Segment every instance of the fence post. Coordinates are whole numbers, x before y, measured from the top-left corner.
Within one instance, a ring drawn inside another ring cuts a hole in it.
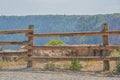
[[[27,34],[28,38],[28,57],[27,68],[33,67],[32,66],[32,62],[31,58],[33,50],[34,40],[34,34],[33,36],[34,32],[34,25],[29,25],[29,29],[33,30]]]
[[[109,71],[110,67],[109,60],[103,60],[103,71]],[[109,45],[109,36],[107,35],[103,35],[103,46],[105,47]],[[102,26],[102,30],[103,32],[108,31],[108,24],[106,23],[105,22]],[[105,57],[105,54],[102,55]],[[108,51],[105,52],[108,53]]]

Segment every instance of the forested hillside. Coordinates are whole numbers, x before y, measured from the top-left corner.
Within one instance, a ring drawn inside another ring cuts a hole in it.
[[[4,30],[21,29],[27,29],[29,24],[33,24],[35,27],[35,32],[38,33],[43,33],[60,32],[75,32],[92,31],[101,31],[101,24],[104,23],[108,23],[109,25],[109,29],[112,30],[120,30],[120,15],[118,12],[117,14],[113,14],[99,15],[41,15],[23,16],[0,16],[0,30]],[[59,39],[63,41],[68,44],[100,44],[102,43],[102,39],[103,38],[95,36],[97,37],[72,37],[50,38],[35,38],[35,44],[38,45],[43,45],[45,44],[52,39]],[[26,38],[22,35],[13,35],[15,36],[9,35],[0,35],[0,39],[1,41],[6,40],[26,40]],[[116,37],[110,37],[110,40],[111,44],[120,44],[120,37],[118,36],[114,36]]]

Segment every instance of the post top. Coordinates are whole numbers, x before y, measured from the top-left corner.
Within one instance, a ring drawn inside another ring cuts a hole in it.
[[[29,29],[34,29],[34,25],[29,25]]]
[[[108,31],[109,29],[108,24],[107,23],[103,23],[102,26],[102,31]]]
[[[104,26],[109,24],[107,23],[103,23]]]

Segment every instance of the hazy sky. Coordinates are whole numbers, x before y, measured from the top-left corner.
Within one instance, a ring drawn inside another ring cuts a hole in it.
[[[105,14],[116,13],[120,13],[120,0],[0,0],[0,15],[33,15],[50,14],[63,14],[76,15],[74,14],[83,15],[100,14]]]

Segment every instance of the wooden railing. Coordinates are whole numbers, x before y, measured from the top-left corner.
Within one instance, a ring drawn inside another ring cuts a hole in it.
[[[33,50],[57,50],[61,49],[64,50],[68,49],[81,50],[89,49],[93,50],[95,49],[100,50],[119,49],[120,47],[119,45],[109,45],[109,35],[120,35],[120,30],[115,30],[109,31],[108,28],[108,23],[107,25],[106,23],[102,25],[102,31],[86,32],[79,32],[63,33],[55,33],[39,34],[34,34],[34,26],[32,25],[31,24],[27,30],[16,30],[4,31],[0,31],[0,34],[25,34],[25,35],[28,39],[28,41],[8,41],[0,42],[0,46],[13,45],[26,45],[27,52],[8,52],[9,54],[7,54],[7,52],[6,53],[6,54],[5,53],[5,52],[0,52],[0,55],[8,55],[12,54],[10,55],[14,55],[18,54],[16,55],[23,53],[28,53],[26,54],[27,56],[26,58],[28,61],[27,67],[32,67],[32,60],[39,60],[43,59],[54,60],[73,60],[71,59],[76,58],[80,60],[94,60],[99,61],[97,60],[102,60],[104,64],[104,70],[109,70],[109,61],[111,60],[115,60],[120,58],[120,57],[115,57],[101,56],[103,57],[99,56],[90,56],[78,57],[80,56],[76,57],[65,57],[67,56],[61,57],[63,56],[59,57],[33,57],[32,54]],[[35,45],[34,47],[34,37],[62,37],[65,36],[102,36],[103,38],[103,44],[98,46],[98,45],[81,46],[79,45],[72,45],[56,46],[37,46]]]
[[[97,36],[110,35],[120,35],[120,31],[116,30],[111,30],[113,31],[107,31],[103,32],[105,31],[101,31],[87,32],[79,32],[65,33],[54,33],[40,34],[34,34],[34,37],[56,37],[69,36]]]
[[[119,44],[118,46],[113,45],[109,46],[99,46],[95,45],[97,46],[93,45],[94,46],[90,45],[86,46],[76,45],[67,45],[61,46],[63,45],[59,46],[34,46],[33,49],[36,50],[34,49],[39,50],[60,50],[60,49],[64,50],[68,49],[81,50],[89,49],[94,50],[106,50],[115,49],[119,49],[120,48]]]
[[[28,37],[28,41],[0,41],[0,46],[9,46],[20,45],[31,46],[32,48],[33,44],[33,41],[32,43],[33,39],[34,38]],[[27,51],[14,51],[8,52],[4,51],[0,51],[0,56],[4,56],[2,57],[7,56],[25,56],[23,57],[28,56],[25,58],[29,58],[31,55],[29,54],[32,54],[32,50],[31,49],[27,49]],[[32,29],[33,25],[29,25],[29,29],[23,30],[10,30],[0,31],[0,34],[5,34],[3,35],[12,34],[23,34],[28,35],[26,34],[33,35],[34,30]],[[27,67],[31,66],[31,63],[30,62],[32,61],[28,60],[28,64]]]
[[[0,34],[22,34],[32,32],[32,29],[27,29],[29,30],[10,30],[0,31]]]

